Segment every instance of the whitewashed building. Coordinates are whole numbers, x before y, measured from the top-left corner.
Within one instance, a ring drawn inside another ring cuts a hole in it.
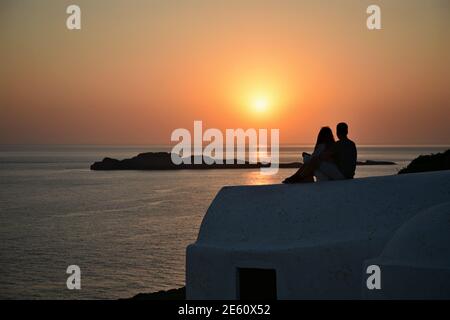
[[[394,235],[388,243],[379,257],[366,261],[366,266],[373,265],[379,266],[381,271],[381,290],[369,290],[363,286],[364,297],[368,299],[450,299],[450,201],[425,210],[406,222]]]
[[[428,208],[450,201],[450,171],[378,177],[310,184],[225,187],[219,192],[207,212],[201,225],[197,241],[187,248],[186,273],[187,299],[240,299],[263,298],[292,299],[357,299],[374,297],[365,288],[367,263],[378,257],[383,278],[383,249],[397,231],[408,221]],[[450,262],[449,250],[442,251],[446,256],[441,258]],[[444,288],[441,295],[449,294],[448,288]],[[450,245],[447,239],[447,249]]]

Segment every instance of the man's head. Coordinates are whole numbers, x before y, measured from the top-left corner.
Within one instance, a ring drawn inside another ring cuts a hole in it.
[[[338,137],[340,140],[345,139],[347,138],[348,132],[348,125],[346,123],[342,122],[338,124],[336,128],[336,133]]]

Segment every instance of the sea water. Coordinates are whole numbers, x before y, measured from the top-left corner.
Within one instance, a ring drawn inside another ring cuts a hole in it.
[[[269,184],[278,183],[297,169],[281,169],[276,176],[262,176],[259,170],[110,171],[89,171],[90,164],[107,156],[121,159],[131,157],[141,152],[170,150],[170,146],[50,146],[2,145],[0,152],[0,298],[48,299],[127,298],[142,292],[151,292],[176,288],[184,285],[185,269],[185,247],[195,241],[202,218],[215,195],[223,186]],[[411,160],[419,155],[444,151],[447,146],[358,146],[358,160],[381,160],[396,161],[396,166],[358,166],[356,177],[388,175],[395,174]],[[300,161],[299,156],[303,151],[311,152],[313,146],[288,145],[280,147],[280,162]],[[68,290],[66,286],[66,270],[69,265],[78,265],[81,270],[81,290]]]

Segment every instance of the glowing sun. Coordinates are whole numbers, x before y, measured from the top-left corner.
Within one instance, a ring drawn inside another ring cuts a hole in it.
[[[266,112],[268,109],[270,104],[268,99],[264,97],[259,97],[255,99],[254,99],[252,103],[252,106],[255,111],[261,113]]]

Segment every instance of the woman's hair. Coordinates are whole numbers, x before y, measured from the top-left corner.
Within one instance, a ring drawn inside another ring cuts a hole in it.
[[[325,144],[327,148],[327,149],[333,145],[335,141],[332,131],[329,127],[322,127],[319,132],[318,137],[317,135],[317,140],[316,144],[315,149],[321,144]]]

